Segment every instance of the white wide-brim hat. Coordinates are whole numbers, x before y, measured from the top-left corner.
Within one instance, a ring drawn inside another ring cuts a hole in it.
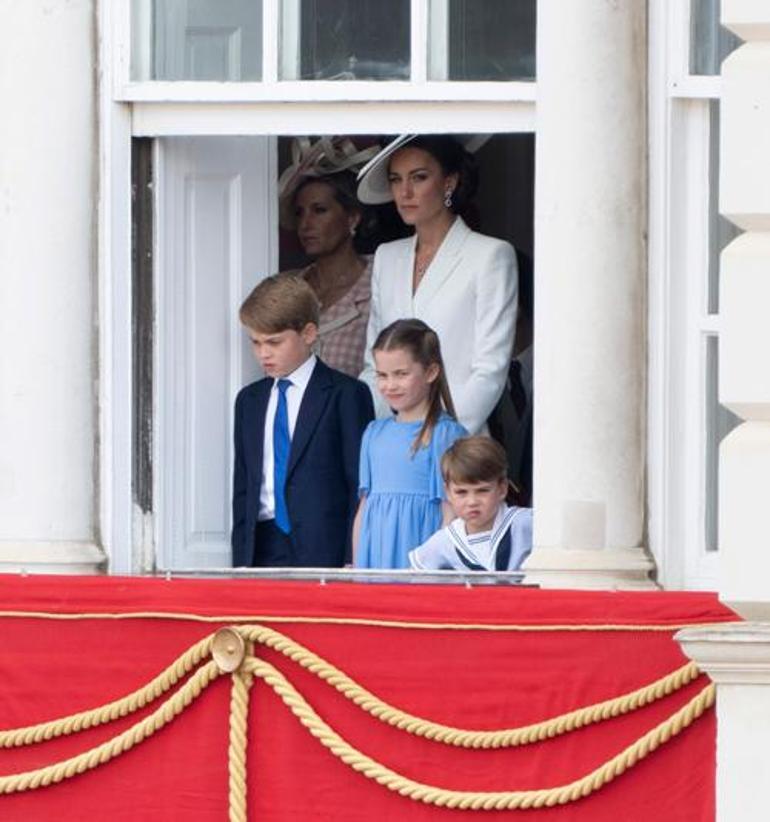
[[[388,158],[395,152],[419,136],[418,134],[402,134],[386,146],[363,167],[358,174],[358,181],[357,196],[362,203],[373,205],[387,203],[393,199],[388,178]],[[452,137],[458,141],[467,152],[474,153],[488,140],[491,135],[485,134],[441,135]]]

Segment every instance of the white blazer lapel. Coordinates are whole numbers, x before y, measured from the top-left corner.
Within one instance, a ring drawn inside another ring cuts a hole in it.
[[[462,259],[462,248],[471,232],[463,220],[458,216],[450,228],[433,260],[429,266],[414,296],[415,310],[423,311],[436,296],[442,286]]]
[[[398,309],[395,315],[396,319],[413,317],[415,313],[415,303],[412,292],[413,272],[416,241],[416,236],[412,235],[402,246],[399,253],[394,281],[394,301],[393,306]]]

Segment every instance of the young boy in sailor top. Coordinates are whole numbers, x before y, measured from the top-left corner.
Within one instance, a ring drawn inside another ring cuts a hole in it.
[[[496,442],[483,435],[460,438],[443,454],[441,465],[448,500],[458,517],[408,554],[411,566],[415,570],[453,570],[509,571],[518,569],[532,550],[532,512],[530,508],[508,507],[505,503],[508,487],[506,456],[504,449]]]

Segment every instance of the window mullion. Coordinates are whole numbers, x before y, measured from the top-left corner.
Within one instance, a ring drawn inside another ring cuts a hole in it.
[[[669,82],[674,87],[689,76],[690,11],[690,2],[672,2],[668,3],[669,22],[668,31],[668,39],[669,69],[670,73]]]
[[[429,75],[431,80],[444,81],[449,80],[449,0],[431,0],[430,7],[430,23],[428,35],[429,39],[428,49]]]
[[[411,0],[410,39],[410,77],[412,83],[424,83],[427,79],[428,47],[428,0]]]
[[[262,80],[264,84],[270,85],[278,82],[279,46],[279,38],[281,34],[280,15],[280,0],[263,0],[263,53]],[[285,0],[290,6],[299,8],[299,0]]]
[[[131,13],[131,4],[127,3],[116,4],[112,19],[112,33],[114,46],[113,59],[113,88],[115,96],[119,96],[120,90],[130,82],[131,78],[132,45],[133,37]],[[148,63],[147,68],[147,76],[141,79],[150,79]]]

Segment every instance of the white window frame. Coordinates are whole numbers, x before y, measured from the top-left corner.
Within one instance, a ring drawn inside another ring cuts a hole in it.
[[[131,37],[129,3],[98,3],[99,47],[100,174],[99,207],[99,329],[101,474],[100,512],[102,535],[111,573],[138,573],[154,569],[158,522],[134,508],[132,494],[131,202],[131,138],[136,136],[213,135],[288,135],[338,133],[530,133],[535,132],[536,82],[436,82],[427,80],[427,0],[412,0],[412,81],[370,82],[278,81],[278,0],[264,0],[263,37],[263,81],[259,83],[155,82],[130,82]]]
[[[657,564],[659,581],[665,588],[718,589],[718,552],[706,551],[705,517],[706,441],[706,349],[709,336],[719,337],[719,316],[708,312],[709,216],[709,102],[720,98],[720,77],[689,75],[690,0],[649,0],[649,190],[648,395],[648,525],[649,543]]]
[[[115,52],[113,97],[116,101],[160,104],[176,102],[225,103],[388,101],[478,102],[485,101],[532,103],[535,98],[535,83],[527,81],[428,81],[429,40],[428,23],[428,0],[411,0],[410,15],[411,77],[410,81],[293,81],[279,80],[279,44],[282,40],[280,0],[263,0],[263,50],[262,81],[246,82],[132,81],[130,76],[131,56],[131,2],[119,4],[113,19]]]

